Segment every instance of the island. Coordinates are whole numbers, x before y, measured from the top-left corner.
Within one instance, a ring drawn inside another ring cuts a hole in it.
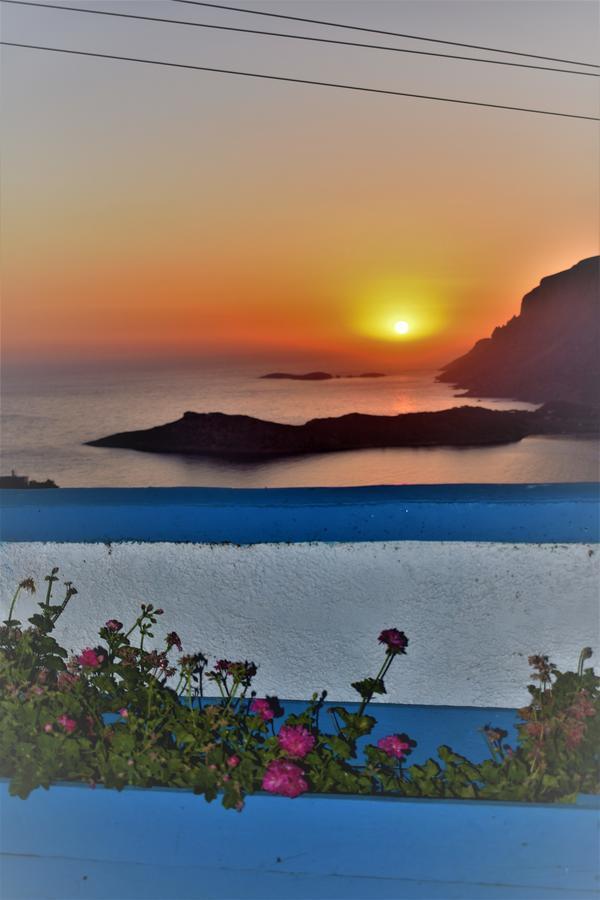
[[[317,371],[301,374],[297,374],[281,372],[276,372],[270,373],[260,376],[261,379],[283,379],[290,380],[313,381],[317,381],[330,380],[334,378],[334,375],[325,372]]]
[[[312,419],[301,426],[267,421],[244,415],[231,415],[218,412],[206,413],[187,412],[178,420],[147,429],[118,433],[87,442],[90,446],[133,449],[150,452],[214,456],[225,458],[259,458],[373,448],[446,446],[453,447],[485,446],[515,442],[534,434],[599,434],[599,418],[597,408],[565,403],[551,403],[533,411],[512,410],[504,411],[491,410],[483,407],[463,406],[436,412],[405,413],[394,416],[379,416],[355,413],[329,418]]]
[[[334,375],[330,373],[318,371],[300,374],[280,372],[274,372],[259,376],[262,379],[281,379],[307,381],[320,381],[344,378],[380,378],[385,377],[385,373],[373,372],[368,372],[355,375]]]
[[[543,278],[538,286],[523,297],[519,313],[504,325],[495,329],[490,337],[478,341],[469,352],[444,366],[438,377],[438,381],[449,382],[464,392],[461,396],[502,397],[538,403],[557,400],[597,405],[600,400],[600,257],[596,256],[581,261],[569,269]]]

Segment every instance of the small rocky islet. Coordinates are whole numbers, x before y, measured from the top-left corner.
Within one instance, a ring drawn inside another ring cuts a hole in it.
[[[319,371],[297,374],[296,373],[274,372],[260,376],[261,379],[286,380],[313,381],[326,381],[336,379],[367,378],[380,378],[385,377],[385,373],[373,372],[368,372],[355,375],[342,375]]]

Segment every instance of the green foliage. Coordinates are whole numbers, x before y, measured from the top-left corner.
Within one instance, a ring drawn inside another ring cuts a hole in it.
[[[25,626],[14,614],[21,593],[36,593],[32,579],[25,579],[16,590],[0,632],[0,774],[10,779],[10,792],[24,798],[35,788],[67,780],[121,789],[128,785],[150,787],[156,785],[186,788],[212,801],[220,795],[224,807],[241,810],[246,795],[264,789],[292,797],[308,788],[314,792],[519,800],[570,800],[576,793],[598,791],[598,749],[600,745],[599,678],[582,664],[592,651],[584,650],[577,672],[560,673],[545,657],[531,657],[536,684],[530,686],[531,704],[520,712],[519,745],[513,750],[504,744],[505,733],[488,725],[483,730],[492,757],[477,765],[441,745],[438,759],[406,767],[405,762],[415,743],[405,735],[393,735],[364,746],[377,721],[364,710],[374,695],[385,693],[384,676],[400,651],[389,645],[378,675],[353,684],[363,700],[357,713],[338,706],[328,709],[329,719],[323,724],[325,693],[315,694],[301,713],[288,716],[278,732],[273,723],[285,714],[276,698],[256,699],[250,688],[257,669],[253,662],[218,660],[211,670],[203,653],[183,654],[180,636],[171,631],[161,649],[147,648],[163,610],[144,604],[129,630],[112,618],[99,631],[100,644],[70,657],[53,636],[55,625],[78,591],[66,581],[62,602],[52,601],[59,573],[55,568],[46,579],[45,596]],[[205,701],[205,683],[215,687],[221,700]],[[408,643],[403,633],[390,629],[384,635],[400,635]]]
[[[517,749],[507,751],[502,747],[495,749],[501,760],[490,759],[481,765],[482,786],[480,795],[487,799],[510,799],[528,801],[570,801],[579,793],[599,793],[600,787],[600,680],[592,668],[583,668],[592,651],[586,647],[581,654],[577,672],[561,672],[544,656],[531,656],[529,661],[534,670],[534,683],[528,689],[532,697],[530,704],[519,711],[521,721],[518,727],[519,743]]]

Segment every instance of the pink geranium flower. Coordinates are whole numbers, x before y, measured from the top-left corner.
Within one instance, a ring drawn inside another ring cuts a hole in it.
[[[303,758],[311,751],[315,744],[315,739],[308,729],[301,725],[293,726],[289,726],[283,725],[278,734],[278,742],[280,746],[289,756],[297,758]]]
[[[394,734],[382,738],[377,742],[377,746],[389,756],[402,760],[407,754],[411,752],[413,744],[405,735],[400,735]]]
[[[123,718],[127,719],[129,714],[127,708],[121,708],[118,712],[119,715]]]
[[[64,714],[57,718],[58,725],[59,723],[69,735],[76,729],[76,722],[65,714]]]
[[[263,777],[262,785],[263,789],[269,792],[292,798],[297,796],[308,790],[308,784],[304,777],[304,773],[302,769],[294,763],[284,760],[272,760],[269,764]]]
[[[83,650],[81,654],[77,657],[77,661],[81,666],[89,668],[96,668],[100,666],[104,660],[104,655],[98,652],[94,649],[88,647]]]
[[[49,733],[51,733],[53,730],[53,725],[50,723],[46,723],[43,728],[44,732]]]
[[[110,619],[104,624],[108,631],[115,633],[119,631],[123,628],[123,624],[119,621],[115,619]]]
[[[236,755],[231,755],[231,756],[227,758],[226,762],[229,767],[233,768],[237,767],[240,763],[240,758]]]
[[[269,700],[267,699],[262,699],[254,698],[250,705],[250,711],[256,714],[265,721],[269,721],[273,719],[275,715],[275,712]]]
[[[394,628],[390,629],[386,629],[381,632],[378,639],[380,643],[385,644],[389,653],[392,654],[405,653],[409,642],[404,632]]]

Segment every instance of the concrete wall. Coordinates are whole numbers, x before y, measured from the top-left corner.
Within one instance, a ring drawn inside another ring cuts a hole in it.
[[[527,701],[528,654],[547,651],[558,665],[574,667],[582,645],[598,645],[599,552],[591,543],[550,544],[404,541],[396,542],[277,543],[245,545],[154,542],[92,543],[5,542],[0,551],[4,585],[3,609],[11,586],[29,574],[39,581],[56,564],[64,578],[75,581],[79,591],[59,635],[72,649],[96,643],[97,628],[110,616],[131,623],[141,601],[165,607],[164,627],[180,632],[187,651],[200,650],[211,657],[248,658],[260,663],[257,691],[297,700],[325,687],[333,700],[356,699],[349,682],[375,672],[382,655],[376,640],[381,628],[400,627],[410,638],[409,652],[394,665],[387,680],[389,702],[515,707]],[[19,613],[34,609],[27,596]]]

